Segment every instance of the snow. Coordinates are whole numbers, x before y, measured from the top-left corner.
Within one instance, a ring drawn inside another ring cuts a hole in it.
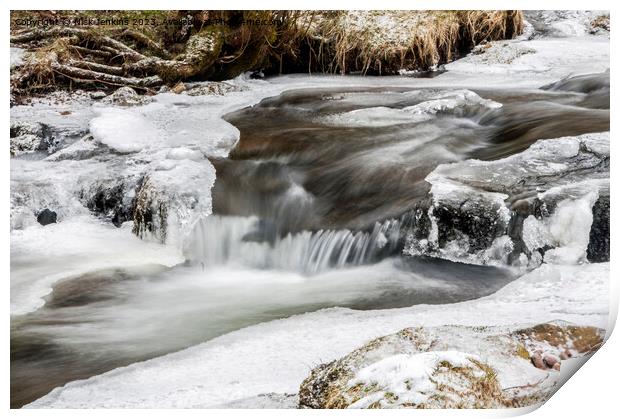
[[[26,52],[24,49],[16,47],[10,47],[10,68],[12,69],[19,66],[23,64],[24,58],[24,56]]]
[[[384,399],[387,391],[397,398],[398,402],[393,404],[399,405],[410,403],[416,405],[426,402],[438,385],[432,380],[434,371],[439,367],[442,362],[447,362],[454,368],[477,368],[471,359],[477,360],[476,356],[457,351],[430,351],[411,355],[407,354],[394,355],[383,359],[360,370],[348,384],[349,388],[361,384],[378,386],[379,390],[364,397],[349,406],[349,408],[366,408],[380,399]]]
[[[126,109],[105,108],[98,111],[99,115],[91,120],[90,125],[90,131],[96,140],[121,153],[125,153],[138,152],[148,148],[162,138],[163,133],[157,130],[144,116]]]
[[[402,329],[406,327],[451,325],[482,326],[500,326],[529,325],[559,319],[577,324],[608,328],[609,263],[576,265],[552,265],[546,264],[512,282],[493,295],[475,300],[447,305],[420,305],[408,308],[373,311],[359,311],[337,308],[323,310],[256,325],[230,333],[189,349],[125,367],[88,379],[70,383],[33,402],[29,407],[77,408],[82,407],[130,407],[153,408],[176,407],[210,407],[266,393],[296,393],[300,384],[314,366],[343,356],[370,340]]]

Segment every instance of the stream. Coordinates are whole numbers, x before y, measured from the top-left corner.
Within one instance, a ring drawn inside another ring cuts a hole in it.
[[[11,317],[11,407],[20,407],[71,381],[87,378],[119,367],[183,349],[246,326],[331,307],[346,307],[358,310],[390,309],[418,304],[444,304],[479,298],[493,293],[517,277],[519,271],[509,266],[480,266],[424,257],[403,256],[404,241],[414,221],[414,210],[426,204],[430,187],[425,179],[438,165],[472,159],[495,160],[523,151],[537,140],[609,130],[609,98],[608,75],[594,75],[567,89],[557,87],[533,91],[438,88],[328,88],[289,91],[227,115],[225,119],[240,130],[240,140],[227,158],[211,158],[217,175],[213,191],[213,214],[198,220],[184,244],[185,263],[169,268],[155,263],[97,270],[57,281],[39,310]],[[12,258],[11,270],[25,269],[20,258]]]

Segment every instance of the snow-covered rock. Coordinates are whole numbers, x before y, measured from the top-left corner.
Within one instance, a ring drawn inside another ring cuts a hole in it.
[[[52,152],[57,143],[48,126],[44,124],[36,122],[20,121],[11,121],[10,130],[10,152],[11,156],[17,156],[23,154],[31,153],[39,151],[46,152]]]
[[[341,358],[314,368],[301,385],[299,395],[301,407],[316,408],[492,408],[525,406],[546,400],[561,383],[559,371],[561,367],[560,354],[569,354],[561,358],[583,356],[598,348],[602,342],[603,334],[601,329],[560,324],[542,324],[527,328],[511,331],[501,328],[483,328],[448,326],[433,328],[408,328],[370,342]],[[542,364],[537,366],[538,357]]]
[[[152,98],[148,96],[140,95],[133,89],[127,86],[121,87],[111,94],[101,99],[101,102],[106,104],[126,107],[133,106],[143,105],[151,102]]]
[[[471,160],[438,166],[426,179],[431,185],[431,202],[428,210],[418,210],[415,225],[404,252],[413,255],[428,255],[473,263],[497,263],[538,264],[543,260],[564,263],[577,263],[586,259],[587,253],[596,260],[604,260],[609,253],[604,240],[593,240],[589,251],[591,231],[605,231],[609,223],[608,201],[609,189],[609,132],[538,141],[525,151],[500,160],[489,161]],[[592,211],[595,204],[597,209],[595,218]]]

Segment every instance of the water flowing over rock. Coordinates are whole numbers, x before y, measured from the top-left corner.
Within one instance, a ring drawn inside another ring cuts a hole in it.
[[[255,217],[237,217],[212,215],[197,221],[185,248],[185,253],[189,259],[205,266],[215,266],[233,263],[240,263],[247,266],[264,269],[281,269],[310,274],[315,274],[331,268],[342,268],[346,266],[355,266],[375,262],[382,257],[393,255],[400,247],[400,223],[394,219],[378,224],[370,231],[331,230],[303,231],[280,236],[274,226],[269,225]]]

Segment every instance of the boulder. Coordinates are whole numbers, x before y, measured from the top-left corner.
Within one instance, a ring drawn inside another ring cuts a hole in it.
[[[37,215],[37,222],[44,226],[49,224],[56,223],[57,221],[57,213],[47,208],[43,210]]]
[[[598,328],[548,323],[514,331],[507,328],[452,326],[409,328],[371,341],[341,358],[315,367],[301,384],[299,392],[299,408],[487,408],[518,407],[544,402],[562,383],[559,373],[560,363],[559,354],[569,350],[577,356],[589,353],[601,344],[604,332]]]

